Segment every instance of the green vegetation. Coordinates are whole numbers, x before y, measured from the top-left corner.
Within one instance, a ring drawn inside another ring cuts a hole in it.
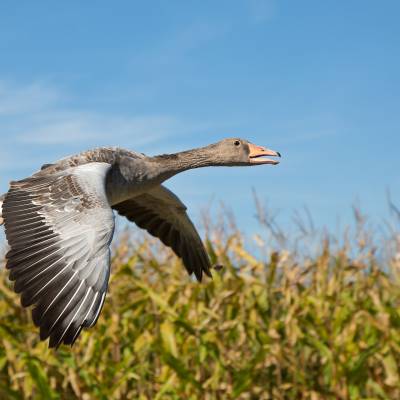
[[[114,252],[110,290],[103,312],[95,328],[85,331],[72,349],[65,346],[56,351],[47,349],[47,344],[38,341],[38,332],[31,322],[29,312],[21,308],[4,271],[0,271],[0,399],[32,398],[37,399],[339,399],[400,399],[400,261],[396,256],[396,229],[386,243],[392,245],[391,253],[383,255],[383,244],[375,248],[359,217],[354,241],[346,240],[341,245],[326,238],[320,238],[319,250],[312,256],[288,250],[283,243],[271,253],[259,236],[256,241],[259,250],[247,251],[243,237],[234,227],[223,231],[209,228],[207,246],[213,261],[225,264],[222,270],[213,272],[214,279],[198,284],[187,277],[179,260],[155,241],[147,237],[138,242],[126,237],[119,240]],[[274,235],[281,236],[269,226]]]

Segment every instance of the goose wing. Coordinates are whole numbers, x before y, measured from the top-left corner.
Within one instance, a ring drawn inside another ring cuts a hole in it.
[[[147,231],[152,235],[160,239],[165,245],[170,247],[183,261],[185,267],[190,275],[194,272],[198,280],[201,281],[203,272],[210,276],[210,261],[200,237],[192,222],[186,212],[186,207],[175,194],[163,186],[157,188],[143,194],[114,205],[113,207],[118,213]]]
[[[105,178],[110,165],[105,163],[92,163],[72,168],[52,175],[34,176],[18,182],[12,182],[3,204],[6,237],[11,248],[6,256],[11,280],[15,281],[14,291],[21,294],[21,302],[23,306],[35,305],[32,314],[34,323],[40,327],[40,336],[42,340],[50,337],[49,347],[55,347],[63,343],[73,345],[83,327],[92,327],[96,322],[104,302],[108,284],[110,269],[110,252],[109,245],[112,239],[114,228],[114,218],[113,213],[107,201],[105,190]]]

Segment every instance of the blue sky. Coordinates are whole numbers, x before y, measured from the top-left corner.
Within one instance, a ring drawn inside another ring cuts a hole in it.
[[[99,145],[116,145],[152,154],[172,152],[208,144],[225,137],[238,136],[280,151],[284,157],[278,167],[226,168],[196,170],[175,177],[167,184],[187,204],[194,219],[198,221],[200,210],[223,201],[234,211],[241,227],[248,230],[255,226],[252,188],[278,214],[284,225],[290,226],[294,211],[307,205],[317,226],[336,227],[338,219],[345,225],[351,218],[351,206],[356,202],[376,221],[387,217],[386,189],[390,189],[393,201],[400,204],[399,152],[400,146],[400,3],[396,1],[327,1],[232,0],[228,1],[171,1],[23,2],[1,1],[0,9],[0,191],[6,191],[9,180],[25,177],[47,162]]]

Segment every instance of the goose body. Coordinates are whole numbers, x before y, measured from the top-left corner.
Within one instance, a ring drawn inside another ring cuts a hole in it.
[[[165,180],[188,169],[209,166],[223,166],[267,164],[278,164],[275,160],[267,159],[262,156],[280,156],[278,153],[240,139],[226,139],[218,143],[201,148],[175,154],[148,157],[141,153],[117,148],[99,148],[66,158],[52,164],[46,164],[38,172],[23,180],[11,182],[9,191],[0,198],[0,224],[4,221],[6,237],[10,248],[6,256],[10,279],[15,282],[14,290],[21,295],[21,306],[33,306],[32,317],[36,326],[40,327],[40,336],[42,340],[50,338],[49,347],[57,347],[62,343],[72,345],[83,328],[91,327],[96,323],[105,300],[110,272],[110,245],[114,230],[114,211],[146,230],[172,249],[182,260],[187,271],[201,281],[203,274],[210,276],[210,261],[197,231],[187,214],[185,206],[178,197],[162,185]]]

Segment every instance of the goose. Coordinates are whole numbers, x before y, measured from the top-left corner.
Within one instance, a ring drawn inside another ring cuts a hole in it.
[[[105,300],[110,273],[110,245],[114,231],[114,211],[161,240],[180,257],[187,271],[201,281],[203,274],[211,277],[211,264],[198,232],[186,212],[186,207],[176,195],[161,184],[176,174],[191,169],[210,166],[252,166],[268,164],[277,165],[278,160],[265,157],[281,157],[280,153],[238,138],[231,138],[203,147],[181,152],[150,157],[140,153],[116,147],[99,148],[68,157],[51,164],[44,164],[39,171],[25,179],[11,182],[8,192],[0,197],[0,217],[5,229],[9,250],[6,255],[6,267],[9,271],[9,279],[14,282],[14,291],[21,295],[21,306],[26,307],[33,306],[32,319],[35,325],[40,328],[40,340],[49,339],[49,347],[58,347],[62,344],[73,345],[83,328],[93,327],[97,321]]]

